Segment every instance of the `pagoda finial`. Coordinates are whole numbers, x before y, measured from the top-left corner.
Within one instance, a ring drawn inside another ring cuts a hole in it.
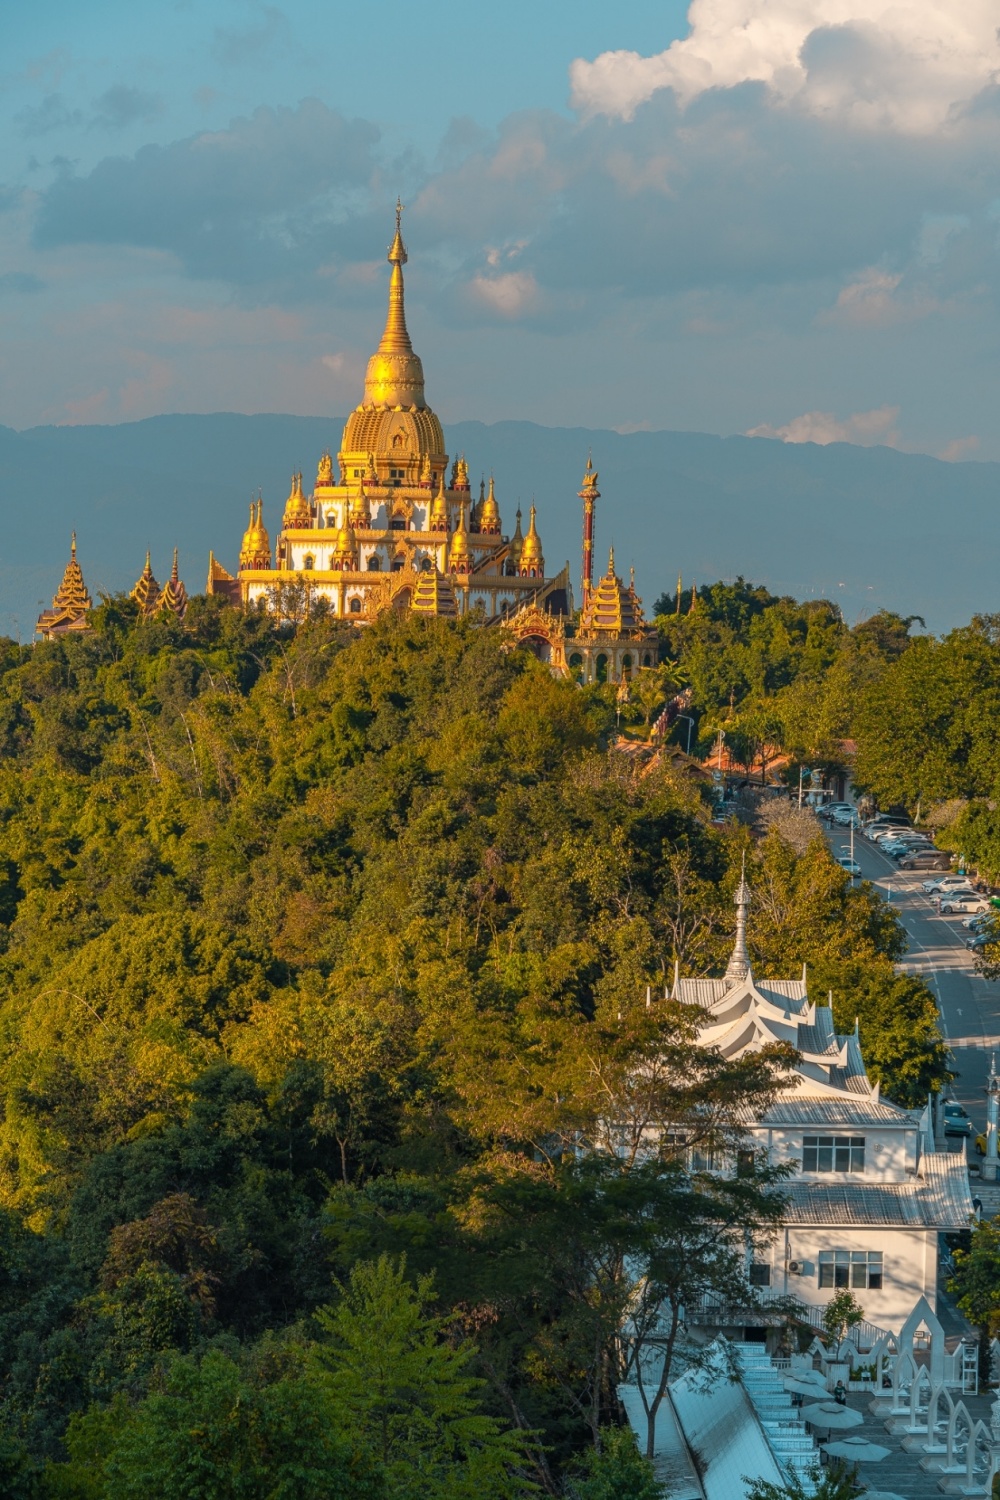
[[[615,574],[615,565],[614,548],[612,543],[609,549],[608,577],[613,577]]]
[[[682,587],[682,575],[679,570],[677,582],[676,608],[675,613],[680,616],[681,613]]]
[[[737,922],[735,942],[725,975],[731,986],[741,983],[750,976],[750,961],[746,943],[746,916],[750,901],[750,891],[745,874],[745,852],[743,858],[740,881],[735,894],[735,902],[737,910]]]
[[[75,561],[77,550],[77,535],[74,529],[71,535],[71,558]]]

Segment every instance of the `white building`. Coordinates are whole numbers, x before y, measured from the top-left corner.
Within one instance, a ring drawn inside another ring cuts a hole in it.
[[[830,1008],[809,1002],[805,979],[754,981],[745,942],[749,890],[742,880],[737,895],[737,938],[725,978],[676,980],[672,997],[706,1012],[700,1040],[732,1058],[777,1042],[788,1043],[801,1054],[796,1087],[783,1093],[751,1131],[775,1163],[794,1163],[796,1171],[783,1189],[790,1200],[782,1232],[750,1274],[755,1284],[821,1309],[838,1289],[850,1287],[863,1307],[867,1322],[897,1333],[922,1294],[937,1308],[939,1234],[968,1228],[973,1211],[964,1153],[935,1152],[928,1110],[910,1111],[883,1100],[867,1076],[857,1035],[837,1036]]]

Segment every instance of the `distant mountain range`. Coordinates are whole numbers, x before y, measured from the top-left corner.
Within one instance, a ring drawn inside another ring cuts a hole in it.
[[[935,632],[966,622],[974,612],[1000,611],[1000,463],[953,463],[883,448],[783,444],[779,441],[666,431],[623,434],[602,430],[546,428],[523,422],[460,423],[446,429],[449,451],[466,453],[475,491],[481,473],[494,472],[505,529],[511,529],[518,500],[525,512],[534,497],[549,572],[568,561],[577,588],[580,562],[580,504],[576,494],[589,450],[600,473],[596,558],[602,569],[612,542],[620,575],[635,565],[637,588],[649,605],[683,573],[686,586],[741,574],[780,593],[835,599],[850,623],[882,606],[922,616]],[[302,468],[309,488],[323,449],[337,450],[343,420],[219,414],[163,416],[120,426],[41,427],[18,432],[0,426],[0,493],[5,521],[0,537],[0,632],[29,639],[42,601],[48,604],[61,576],[74,526],[79,534],[79,556],[92,593],[130,588],[151,548],[154,571],[162,582],[176,544],[189,593],[203,589],[209,549],[234,570],[250,497],[263,491],[265,523],[275,537],[293,469]]]

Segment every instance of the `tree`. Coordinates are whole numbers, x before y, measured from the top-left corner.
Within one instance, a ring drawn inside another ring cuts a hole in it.
[[[778,1484],[758,1479],[744,1479],[748,1483],[747,1500],[855,1500],[858,1493],[857,1469],[853,1466],[849,1467],[841,1462],[834,1462],[816,1476],[815,1480],[806,1485],[797,1475],[793,1475],[784,1483]]]
[[[340,1302],[317,1312],[315,1319],[330,1341],[316,1352],[316,1362],[341,1428],[358,1434],[381,1462],[393,1497],[423,1497],[430,1493],[444,1500],[502,1500],[531,1494],[535,1488],[518,1470],[524,1466],[524,1443],[518,1434],[503,1431],[499,1423],[480,1409],[483,1382],[470,1373],[471,1346],[447,1340],[450,1319],[432,1316],[433,1278],[423,1276],[413,1285],[407,1281],[405,1261],[395,1263],[385,1254],[375,1262],[361,1262],[354,1266]]]
[[[835,1293],[824,1309],[822,1316],[822,1324],[829,1337],[837,1341],[838,1348],[853,1327],[863,1321],[864,1310],[851,1291],[845,1288]]]
[[[632,1432],[629,1428],[607,1429],[600,1446],[587,1451],[575,1466],[568,1482],[568,1500],[660,1500],[664,1493],[655,1477],[650,1461],[639,1454]]]
[[[346,1500],[382,1500],[388,1494],[377,1464],[338,1429],[330,1399],[320,1383],[294,1371],[269,1381],[249,1378],[222,1350],[210,1350],[203,1359],[177,1358],[169,1365],[160,1390],[155,1390],[131,1412],[119,1406],[112,1421],[101,1407],[73,1420],[69,1438],[70,1464],[53,1468],[65,1495],[70,1481],[91,1486],[91,1493],[102,1500],[140,1500],[155,1495],[160,1500],[327,1500],[332,1493]]]

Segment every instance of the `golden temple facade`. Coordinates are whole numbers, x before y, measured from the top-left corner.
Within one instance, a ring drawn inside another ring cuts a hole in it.
[[[440,420],[426,402],[422,363],[414,349],[406,326],[403,269],[407,259],[397,203],[396,232],[387,256],[391,269],[386,323],[379,346],[368,362],[363,399],[347,420],[336,459],[328,452],[321,457],[312,491],[307,495],[301,474],[294,474],[273,550],[259,501],[252,505],[235,575],[210,555],[207,589],[245,607],[262,603],[279,615],[296,607],[291,601],[302,591],[351,623],[366,624],[387,607],[454,618],[478,609],[486,622],[507,622],[529,604],[548,616],[565,617],[573,610],[568,567],[549,575],[533,506],[524,532],[519,509],[512,533],[505,533],[493,478],[472,495],[465,456],[450,461]]]

